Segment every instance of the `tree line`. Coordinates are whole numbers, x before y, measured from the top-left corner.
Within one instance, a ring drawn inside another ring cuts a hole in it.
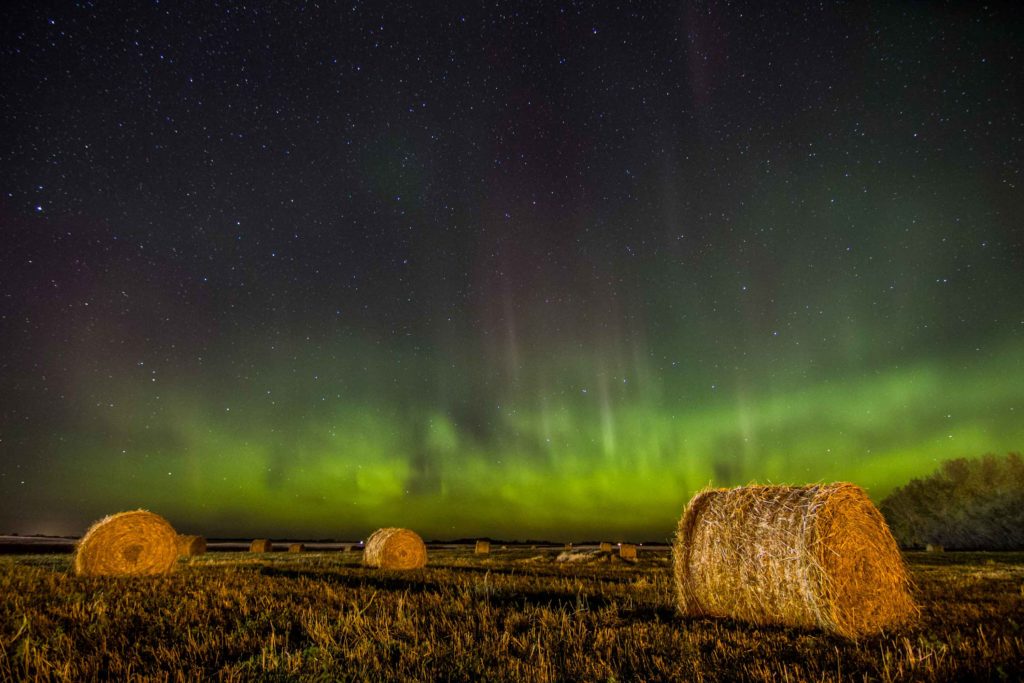
[[[914,479],[893,491],[879,506],[897,542],[904,548],[919,548],[933,543],[949,549],[976,550],[1024,550],[1024,460],[1019,453],[1010,453],[1005,456],[990,454],[974,459],[957,459],[943,462],[937,470],[927,477]]]

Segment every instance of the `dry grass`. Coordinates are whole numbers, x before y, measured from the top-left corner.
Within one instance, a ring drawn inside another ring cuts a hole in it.
[[[178,557],[178,537],[172,526],[159,515],[143,510],[136,510],[112,515],[94,523],[78,543],[74,558],[74,569],[77,574],[89,576],[148,576],[165,574],[171,571]]]
[[[175,573],[142,581],[79,577],[68,571],[70,556],[0,556],[0,681],[284,681],[288,680],[515,681],[546,683],[557,681],[901,681],[1018,680],[1024,655],[1024,595],[1024,554],[910,554],[909,566],[922,612],[920,620],[899,630],[854,641],[814,630],[754,625],[732,620],[681,617],[675,612],[672,571],[667,550],[645,546],[638,563],[595,562],[582,565],[556,563],[554,549],[537,562],[516,562],[543,552],[512,547],[505,553],[477,559],[471,545],[458,550],[432,551],[430,565],[414,574],[384,573],[361,565],[358,553],[253,554],[212,552],[180,566]]]
[[[675,584],[681,614],[736,618],[756,624],[775,624],[820,629],[853,638],[895,627],[914,617],[916,610],[908,591],[908,578],[899,550],[879,512],[860,488],[849,483],[797,487],[763,486],[705,490],[693,497],[680,521],[674,547]]]
[[[425,545],[419,535],[409,529],[395,528],[382,528],[374,532],[366,541],[363,560],[367,566],[386,569],[417,569],[423,567],[427,561],[427,554]]]
[[[251,542],[249,551],[253,553],[268,553],[274,551],[273,543],[268,539],[255,539]]]
[[[207,543],[204,537],[196,535],[179,535],[177,540],[178,548],[178,555],[186,557],[193,557],[205,554],[207,550]]]

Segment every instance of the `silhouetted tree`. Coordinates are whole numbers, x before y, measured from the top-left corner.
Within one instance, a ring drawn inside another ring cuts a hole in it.
[[[950,548],[981,550],[1001,550],[1024,549],[1024,460],[1019,453],[1010,453],[1004,457],[988,454],[976,459],[958,459],[944,462],[937,471],[925,478],[911,480],[907,485],[896,489],[881,503],[880,508],[898,542],[905,547],[918,547],[928,544],[937,544]]]

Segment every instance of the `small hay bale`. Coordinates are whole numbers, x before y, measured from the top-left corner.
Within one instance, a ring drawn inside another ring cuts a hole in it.
[[[593,551],[589,552],[574,552],[567,550],[558,554],[555,558],[555,562],[560,563],[581,563],[594,561],[595,557]]]
[[[780,624],[793,627],[818,628],[852,639],[906,622],[918,612],[908,592],[909,580],[898,548],[881,514],[859,487],[845,482],[827,485],[790,486],[751,486],[732,489],[707,489],[692,497],[679,523],[673,547],[674,580],[680,613],[690,616],[729,617],[758,624]]]
[[[300,553],[305,552],[306,548],[304,543],[293,543],[289,545],[288,550],[289,553]]]
[[[171,571],[178,557],[178,535],[170,524],[159,515],[143,510],[135,510],[112,515],[104,518],[92,525],[77,545],[74,558],[74,569],[76,574],[82,576],[148,576],[165,574]]]
[[[944,546],[937,544],[927,544],[925,550],[930,553],[940,553],[944,552]]]
[[[205,554],[207,551],[207,543],[204,537],[196,535],[178,535],[177,540],[178,556],[188,557],[192,557]]]
[[[619,545],[619,558],[625,560],[637,560],[637,546],[634,544],[623,543]]]
[[[565,543],[563,549],[563,550],[567,552],[572,551],[573,547],[573,545],[570,541],[570,543]]]
[[[477,540],[475,547],[475,554],[489,554],[490,550],[490,542],[487,540]]]
[[[415,569],[423,567],[427,560],[427,553],[426,548],[420,536],[411,530],[400,528],[383,528],[377,530],[366,540],[363,561],[367,566],[388,569]]]
[[[612,552],[612,542],[600,542],[599,548],[601,552],[608,553]]]
[[[249,552],[254,553],[268,553],[274,551],[273,543],[268,539],[255,539],[251,542]]]

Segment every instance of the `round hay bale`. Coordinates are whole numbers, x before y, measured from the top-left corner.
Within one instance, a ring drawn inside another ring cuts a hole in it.
[[[366,541],[363,561],[367,566],[388,569],[414,569],[422,567],[426,564],[427,556],[426,548],[420,536],[411,530],[400,528],[382,528],[374,532]]]
[[[274,551],[274,547],[272,543],[269,539],[255,539],[251,542],[249,552],[256,553],[265,553]]]
[[[204,537],[196,535],[178,535],[177,539],[178,555],[185,557],[191,557],[205,554],[207,550],[207,543]]]
[[[305,545],[302,543],[293,543],[289,545],[288,552],[291,553],[300,553],[305,552]]]
[[[820,629],[854,639],[907,621],[918,612],[908,592],[909,581],[899,549],[880,513],[860,487],[847,483],[800,486],[760,486],[704,490],[691,499],[679,523],[673,549],[675,587],[680,613],[691,616],[729,617],[758,624],[773,624]]]
[[[477,540],[475,547],[475,554],[489,554],[490,550],[490,542],[487,540]]]
[[[618,554],[621,560],[637,560],[637,548],[636,544],[622,543],[619,546],[619,550]]]
[[[112,515],[104,518],[92,525],[77,545],[74,560],[75,574],[82,576],[148,576],[165,574],[171,571],[178,557],[177,534],[171,525],[159,515],[143,510],[135,510]]]

